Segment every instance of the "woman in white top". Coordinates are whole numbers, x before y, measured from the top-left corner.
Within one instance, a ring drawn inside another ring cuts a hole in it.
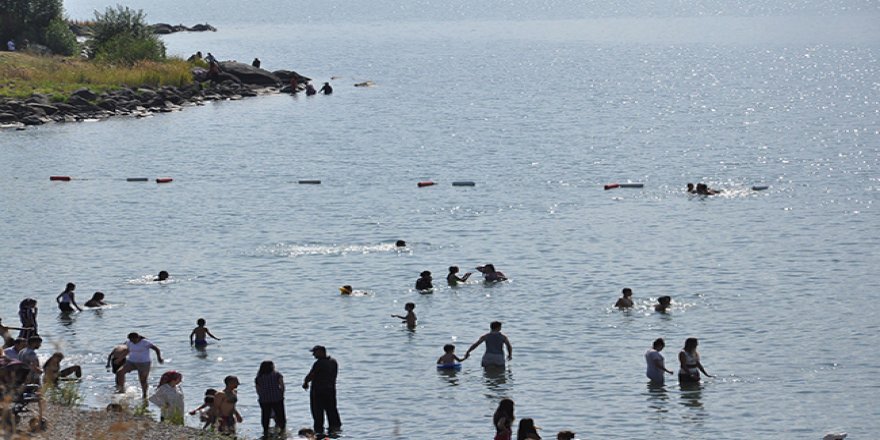
[[[150,402],[160,407],[161,412],[160,421],[183,425],[184,400],[183,393],[179,385],[182,381],[182,375],[174,370],[165,372],[161,377],[159,384],[155,393],[149,399]]]
[[[696,349],[698,344],[697,338],[687,338],[684,347],[679,354],[680,369],[678,374],[680,383],[698,383],[700,380],[700,373],[708,377],[714,377],[707,373],[700,362],[699,354]]]
[[[79,311],[83,310],[76,304],[75,299],[74,291],[76,287],[74,283],[67,283],[65,290],[55,298],[62,313],[70,313],[74,311],[74,307]]]

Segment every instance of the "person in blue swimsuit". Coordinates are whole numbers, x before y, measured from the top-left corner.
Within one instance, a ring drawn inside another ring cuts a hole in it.
[[[192,344],[196,347],[204,347],[208,345],[207,341],[206,336],[210,336],[212,338],[219,341],[220,339],[213,335],[205,326],[206,322],[205,319],[201,318],[197,320],[197,327],[192,330],[190,337],[191,346]]]

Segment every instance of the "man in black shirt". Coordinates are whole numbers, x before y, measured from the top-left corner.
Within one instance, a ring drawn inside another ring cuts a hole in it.
[[[341,422],[337,408],[336,393],[336,381],[338,366],[336,360],[328,356],[324,346],[316,345],[311,350],[316,359],[310,371],[304,379],[302,388],[308,390],[311,382],[310,403],[315,432],[319,434],[324,432],[324,416],[326,412],[329,426],[329,435],[334,438],[341,429]]]

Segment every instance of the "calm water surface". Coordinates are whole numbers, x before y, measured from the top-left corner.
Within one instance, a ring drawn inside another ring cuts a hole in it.
[[[848,431],[852,438],[873,438],[880,429],[875,348],[880,342],[877,211],[880,157],[880,32],[868,24],[877,7],[863,1],[858,18],[837,7],[829,18],[728,17],[558,17],[551,12],[525,22],[500,13],[471,21],[426,21],[421,14],[336,22],[326,18],[285,23],[285,13],[256,27],[249,11],[240,18],[211,9],[178,17],[147,9],[155,21],[227,23],[216,33],[167,36],[169,52],[186,56],[198,49],[245,62],[258,55],[268,69],[289,68],[337,88],[330,97],[269,96],[188,108],[181,113],[0,132],[0,271],[5,291],[0,316],[16,324],[17,303],[27,296],[38,298],[45,357],[56,347],[86,370],[81,389],[88,405],[102,407],[112,399],[112,377],[103,370],[105,355],[131,331],[139,331],[161,347],[168,362],[154,369],[151,383],[167,368],[183,371],[187,408],[196,408],[206,387],[219,387],[228,373],[241,377],[240,406],[248,436],[259,432],[259,410],[251,383],[261,360],[273,359],[286,378],[289,426],[310,426],[307,392],[297,387],[313,361],[307,349],[320,342],[340,361],[339,409],[349,438],[491,438],[491,415],[500,398],[514,398],[518,418],[533,417],[548,436],[568,428],[585,438],[819,438],[827,431]],[[681,390],[673,377],[664,389],[647,388],[642,355],[656,337],[666,337],[668,365],[688,336],[700,337],[703,363],[716,376],[697,390]],[[462,352],[498,319],[514,345],[514,359],[503,374],[484,373],[476,356],[458,373],[438,373],[432,364],[450,341]],[[420,270],[431,270],[440,282],[450,264],[469,269],[489,261],[512,279],[496,287],[475,283],[422,296],[411,289]],[[68,281],[76,282],[81,302],[100,289],[114,306],[61,319],[52,301]],[[200,316],[221,340],[202,353],[190,349],[187,336]],[[710,200],[684,195],[684,183],[701,181],[726,191]],[[410,333],[393,318],[409,300],[416,303],[419,328]],[[624,286],[634,289],[637,307],[622,313],[610,308]],[[674,297],[671,314],[654,314],[650,305],[662,294]],[[174,176],[170,185],[124,182],[138,176]],[[602,190],[606,182],[645,182],[643,190]],[[341,298],[336,288],[347,283],[370,294]],[[97,6],[75,1],[67,11],[81,17]],[[162,268],[173,274],[169,284],[149,281]],[[69,184],[47,181],[56,173],[75,177]],[[451,187],[453,180],[474,180],[474,188]],[[297,185],[298,179],[322,179],[322,185]],[[372,89],[351,87],[364,79],[377,83]],[[411,244],[404,252],[393,249],[398,238]],[[415,182],[431,179],[439,185],[419,189]]]

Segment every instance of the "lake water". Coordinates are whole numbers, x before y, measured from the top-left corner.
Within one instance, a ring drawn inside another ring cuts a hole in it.
[[[177,2],[132,2],[154,21],[215,24],[219,32],[165,36],[170,53],[187,56],[197,50],[247,62],[258,55],[267,69],[292,69],[337,89],[333,96],[269,96],[213,103],[170,114],[0,132],[0,270],[5,291],[0,316],[15,325],[18,301],[37,297],[44,358],[58,347],[88,375],[80,386],[88,406],[103,407],[113,398],[112,376],[103,369],[106,354],[132,330],[144,334],[161,348],[167,363],[154,368],[151,384],[168,368],[183,372],[187,409],[198,407],[205,387],[221,388],[224,375],[239,375],[244,434],[259,434],[259,411],[252,383],[260,361],[272,358],[286,378],[289,427],[311,426],[307,393],[298,387],[313,361],[308,348],[322,343],[340,363],[339,406],[348,439],[492,438],[491,414],[504,396],[516,400],[516,418],[533,417],[549,439],[569,428],[584,438],[820,438],[828,431],[848,431],[852,438],[871,438],[880,431],[875,347],[880,343],[878,200],[880,193],[880,14],[876,2],[700,2],[663,9],[660,2],[628,2],[490,3],[475,8],[464,2],[365,3]],[[656,337],[665,337],[667,365],[674,370],[685,337],[699,337],[703,363],[712,375],[698,390],[682,390],[673,376],[662,391],[647,387],[643,354]],[[496,320],[502,321],[515,353],[504,374],[487,374],[479,367],[480,348],[458,373],[439,373],[433,366],[445,343],[456,342],[460,356]],[[77,282],[80,303],[100,289],[114,306],[61,319],[52,301],[67,281]],[[494,287],[475,282],[452,290],[441,281],[450,264],[466,270],[490,261],[512,278]],[[189,348],[188,335],[200,316],[221,340],[200,353]],[[688,197],[685,182],[704,182],[725,192],[713,198]],[[420,271],[432,270],[438,288],[429,296],[411,290]],[[88,18],[102,3],[85,1],[64,4],[72,18]],[[393,317],[414,301],[419,327],[410,333]],[[637,307],[626,313],[611,308],[623,287],[633,288]],[[661,294],[674,297],[670,314],[655,314],[650,307]],[[174,177],[172,184],[126,183],[126,177]],[[644,189],[602,190],[603,183],[644,182]],[[343,298],[336,289],[346,283],[370,294]],[[169,284],[148,281],[161,269],[173,274]],[[49,175],[71,175],[72,182],[48,182]],[[452,187],[455,180],[474,180],[475,187]],[[321,179],[321,185],[298,185],[299,179]],[[410,243],[405,251],[394,250],[397,238]],[[353,88],[367,79],[376,87]]]

